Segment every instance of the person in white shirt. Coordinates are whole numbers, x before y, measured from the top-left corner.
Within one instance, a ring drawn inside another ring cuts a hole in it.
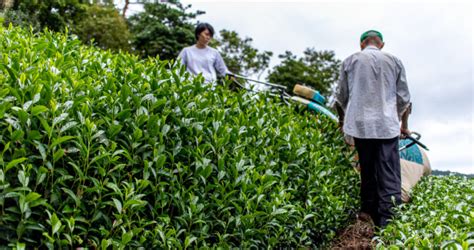
[[[338,88],[336,94],[336,105],[340,120],[340,124],[345,134],[354,139],[361,167],[361,212],[370,214],[376,226],[383,228],[393,216],[394,203],[401,204],[401,181],[400,158],[398,150],[400,134],[409,134],[407,122],[410,103],[410,98],[405,71],[401,60],[391,54],[380,51],[384,46],[382,34],[374,30],[370,30],[362,34],[360,41],[362,51],[356,53],[345,59],[342,65]]]
[[[230,72],[228,70],[220,53],[215,49],[208,46],[209,43],[213,37],[214,33],[214,29],[209,23],[199,23],[196,28],[195,31],[196,44],[185,48],[181,51],[178,57],[180,59],[182,64],[186,66],[187,71],[195,75],[202,74],[206,82],[215,83],[217,79],[217,75],[224,76]]]

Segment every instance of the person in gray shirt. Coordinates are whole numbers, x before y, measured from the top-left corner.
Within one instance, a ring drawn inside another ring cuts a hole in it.
[[[401,184],[400,159],[398,150],[400,134],[410,134],[407,126],[408,112],[410,105],[410,96],[403,64],[397,57],[381,51],[384,45],[382,33],[374,30],[369,30],[361,35],[360,41],[361,51],[353,54],[344,60],[341,68],[340,77],[335,96],[340,125],[346,136],[353,138],[358,155],[361,168],[361,212],[370,215],[376,226],[383,228],[393,216],[393,206],[401,203]]]
[[[213,27],[207,23],[199,23],[196,28],[195,31],[196,44],[185,48],[181,51],[178,57],[181,61],[182,64],[186,66],[187,71],[195,75],[202,74],[206,82],[213,83],[217,80],[217,74],[224,76],[230,72],[228,70],[220,53],[215,49],[208,46],[209,43],[213,37],[214,33]]]

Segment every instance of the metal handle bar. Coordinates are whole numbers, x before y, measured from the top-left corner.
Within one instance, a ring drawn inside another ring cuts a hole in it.
[[[245,80],[254,82],[262,84],[276,88],[283,89],[281,90],[286,90],[287,88],[286,86],[272,83],[266,82],[261,81],[253,79],[240,75],[234,73],[230,73],[227,75],[231,76]]]
[[[286,88],[285,86],[268,83],[260,82],[276,88],[279,92],[279,94],[278,95],[271,92],[268,93],[269,96],[280,97],[283,102],[287,104],[288,104],[288,101],[287,100],[291,98],[291,94],[290,96],[286,91],[285,92]],[[252,89],[247,88],[241,84],[235,79],[232,79],[233,82],[239,87],[248,91],[256,93],[260,91],[256,91]],[[259,81],[242,77],[234,74],[227,74],[233,76],[237,76],[237,78],[240,78],[248,81],[252,81],[259,82]],[[280,86],[282,87],[277,87]]]
[[[416,138],[410,135],[405,135],[408,140],[409,138],[412,142],[399,148],[399,151],[401,151],[414,145],[415,144],[417,144],[424,149],[428,151],[429,151],[428,147],[426,146],[418,140],[422,137],[421,136],[420,134],[416,132],[412,132],[416,137]]]

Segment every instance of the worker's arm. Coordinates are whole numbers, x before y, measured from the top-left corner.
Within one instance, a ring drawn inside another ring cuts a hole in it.
[[[340,106],[338,102],[336,102],[336,108],[338,115],[338,120],[340,128],[342,129],[344,122],[344,114],[345,116],[343,108]]]
[[[407,110],[409,110],[410,100],[410,93],[408,87],[405,70],[403,65],[401,61],[397,59],[397,63],[399,68],[399,73],[396,84],[397,105],[397,109],[399,117],[402,121],[402,125],[403,123],[403,116],[406,115],[405,119],[406,119],[405,123],[406,121],[407,122],[408,116],[410,112],[406,113]],[[406,124],[406,126],[409,125],[406,122]]]
[[[397,63],[400,70],[399,73],[396,84],[397,100],[397,109],[399,117],[401,121],[401,129],[400,127],[402,138],[404,138],[404,135],[409,135],[410,133],[408,126],[408,118],[411,112],[410,92],[409,91],[407,82],[405,69],[401,61],[397,59]]]
[[[220,76],[225,76],[231,74],[231,73],[228,69],[222,57],[219,52],[216,52],[216,59],[214,63],[214,66],[217,72]]]
[[[347,74],[344,68],[345,68],[345,62],[342,63],[340,72],[338,84],[335,95],[335,106],[338,114],[339,120],[339,124],[342,130],[345,116],[345,110],[347,106],[349,95],[349,89],[348,85]]]
[[[408,128],[408,118],[411,113],[412,105],[410,102],[407,108],[406,108],[401,117],[401,134],[404,135],[402,134],[410,135],[411,133]]]
[[[188,58],[187,54],[186,49],[185,47],[179,54],[178,56],[178,60],[181,60],[181,64],[185,65],[187,67],[188,62]]]

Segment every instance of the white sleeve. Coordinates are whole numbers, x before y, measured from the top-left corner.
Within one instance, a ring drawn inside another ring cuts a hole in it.
[[[217,56],[216,57],[216,61],[214,62],[214,66],[216,70],[220,76],[224,76],[229,73],[230,73],[226,66],[224,61],[222,57],[219,52],[216,51]]]
[[[410,93],[408,87],[405,70],[403,65],[400,60],[399,62],[400,70],[396,84],[397,102],[397,109],[399,117],[400,117],[408,106],[410,102]]]
[[[182,64],[186,66],[187,67],[188,60],[187,56],[188,57],[186,52],[186,48],[185,48],[179,53],[178,58],[179,59],[180,59]]]
[[[335,98],[336,101],[343,110],[344,112],[346,111],[349,95],[349,89],[348,85],[347,72],[345,71],[345,67],[346,61],[344,61],[341,66],[341,67],[338,84],[336,91]]]

